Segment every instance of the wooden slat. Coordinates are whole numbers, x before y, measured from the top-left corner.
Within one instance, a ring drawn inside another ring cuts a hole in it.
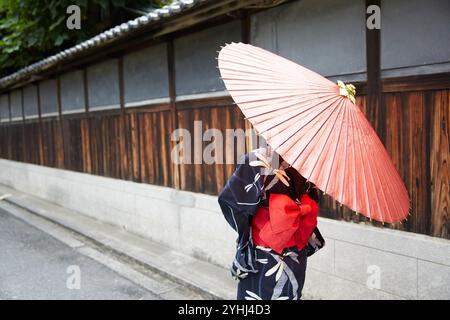
[[[91,158],[92,174],[101,175],[99,172],[98,150],[98,145],[97,134],[98,126],[96,121],[96,117],[90,117],[89,120],[89,124],[91,140],[90,141]]]
[[[228,180],[234,172],[235,167],[234,163],[236,163],[236,152],[237,148],[235,145],[236,143],[233,134],[233,139],[231,139],[230,134],[225,135],[225,139],[224,144],[225,148],[224,153],[225,160],[224,172],[224,176],[225,180]],[[235,129],[241,128],[233,123],[234,117],[231,108],[225,108],[225,114],[223,118],[223,122],[226,129]],[[220,188],[219,192],[222,190]]]
[[[431,184],[431,206],[432,210],[431,223],[431,235],[446,238],[450,238],[450,185],[450,165],[449,161],[450,157],[450,91],[438,91],[434,93],[434,108],[431,117],[431,141],[430,156]]]
[[[53,134],[54,147],[56,166],[58,168],[63,169],[65,168],[64,164],[65,162],[64,145],[63,130],[62,121],[54,121],[53,124],[53,129],[52,136]]]
[[[130,144],[132,156],[132,177],[134,181],[140,182],[142,181],[141,174],[141,155],[139,130],[139,118],[137,114],[129,115],[130,120],[131,140]]]
[[[92,173],[92,169],[91,148],[91,137],[90,133],[89,120],[87,119],[83,119],[82,118],[80,127],[81,133],[81,145],[82,155],[83,169],[82,167],[83,172],[88,173]]]
[[[194,109],[191,113],[193,117],[191,118],[190,127],[193,128],[189,131],[193,134],[192,139],[192,156],[194,172],[194,176],[193,180],[194,184],[194,188],[193,191],[198,192],[206,192],[203,184],[205,180],[204,175],[206,174],[202,164],[203,160],[203,148],[204,146],[202,136],[205,129],[205,124],[202,118],[202,114],[200,109]],[[195,125],[195,124],[196,121],[201,121],[201,127],[199,122]],[[194,125],[197,129],[194,132]]]
[[[215,183],[214,188],[214,194],[217,194],[222,188],[225,182],[225,164],[224,166],[225,158],[224,150],[225,144],[225,128],[223,120],[225,118],[226,110],[225,108],[213,108],[211,111],[211,127],[216,128],[221,130],[221,140],[215,137],[212,143],[214,147],[214,156],[215,160],[214,171],[214,179]]]
[[[427,212],[426,200],[429,182],[426,178],[426,159],[428,156],[426,146],[426,112],[423,93],[413,92],[407,95],[403,94],[403,108],[405,116],[403,122],[407,124],[402,135],[406,140],[403,146],[403,164],[407,173],[407,187],[411,197],[411,206],[413,213],[407,224],[408,228],[413,231],[423,233],[427,233],[430,228],[430,212]]]
[[[183,163],[179,165],[180,188],[184,190],[192,190],[188,184],[189,181],[192,181],[189,176],[190,170],[188,170],[188,166],[184,163]],[[178,128],[181,129],[188,129],[189,125],[189,113],[185,112],[178,111],[177,113],[178,123]],[[180,138],[180,141],[175,141],[174,143],[174,147],[179,144],[182,145],[182,138]],[[182,148],[179,152],[183,152]]]
[[[111,177],[116,178],[120,178],[121,174],[120,169],[120,142],[119,119],[118,115],[110,118],[110,124],[109,122],[110,127],[109,129],[111,146],[110,159],[110,163],[112,170]]]
[[[116,131],[118,143],[118,158],[117,160],[120,174],[118,178],[125,180],[128,174],[128,160],[126,147],[127,141],[126,142],[125,125],[125,119],[123,115],[117,116],[117,124]]]
[[[159,115],[159,136],[161,137],[161,141],[160,148],[156,147],[158,149],[158,155],[160,159],[160,167],[162,171],[162,185],[167,186],[173,186],[171,179],[172,175],[170,171],[173,167],[171,166],[170,151],[170,134],[172,130],[171,125],[171,113],[165,112]]]
[[[143,156],[141,166],[143,182],[150,183],[154,182],[155,179],[154,174],[154,169],[157,165],[153,156],[153,143],[154,145],[152,130],[152,116],[148,113],[142,114],[141,139],[141,148]]]
[[[214,194],[217,192],[215,187],[216,183],[215,174],[215,164],[210,165],[204,162],[204,155],[206,150],[206,146],[210,144],[210,142],[204,141],[202,145],[203,145],[203,150],[201,151],[203,160],[203,165],[196,165],[196,171],[201,170],[203,174],[202,175],[203,179],[202,183],[202,187],[199,187],[198,192],[202,192],[210,194]],[[213,124],[213,120],[212,120],[214,109],[208,109],[202,108],[200,112],[203,128],[202,134],[209,129],[214,129]],[[214,117],[218,117],[216,113],[214,113]]]
[[[444,73],[425,75],[419,75],[399,77],[388,78],[382,80],[382,91],[385,93],[406,92],[417,91],[444,90],[450,89],[450,72]]]
[[[109,119],[110,118],[106,117],[105,118],[101,118],[101,131],[100,135],[101,143],[101,151],[102,163],[103,175],[108,176],[106,177],[111,177],[111,169],[109,159],[110,161],[111,152],[110,147],[109,124]]]

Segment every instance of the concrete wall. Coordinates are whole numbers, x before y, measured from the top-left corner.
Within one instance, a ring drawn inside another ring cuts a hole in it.
[[[450,28],[450,0],[382,0],[381,5],[381,61],[382,77],[407,76],[412,75],[437,73],[450,71]]]
[[[77,211],[100,220],[121,226],[127,230],[147,237],[199,258],[226,267],[230,264],[234,253],[235,234],[227,225],[219,209],[216,197],[143,184],[95,176],[0,159],[0,183]],[[337,299],[395,299],[399,298],[416,299],[450,299],[450,241],[421,235],[326,219],[319,219],[319,226],[327,241],[326,247],[309,259],[305,294],[314,298]],[[379,274],[379,289],[369,289],[368,283],[376,287]]]
[[[334,80],[338,79],[348,81],[366,80],[365,7],[365,0],[303,0],[296,1],[255,14],[251,16],[251,43],[281,55]]]

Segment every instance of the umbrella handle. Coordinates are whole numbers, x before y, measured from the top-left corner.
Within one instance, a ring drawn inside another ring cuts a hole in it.
[[[307,187],[305,191],[305,192],[307,195],[311,187],[311,182],[310,181],[306,181],[307,185]]]

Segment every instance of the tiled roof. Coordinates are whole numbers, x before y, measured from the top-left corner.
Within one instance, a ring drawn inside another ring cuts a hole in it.
[[[68,59],[77,54],[85,50],[97,47],[103,43],[118,39],[126,35],[135,30],[154,22],[163,20],[205,1],[207,0],[178,0],[159,9],[153,10],[146,14],[135,19],[114,27],[97,35],[96,36],[77,45],[62,51],[54,55],[32,64],[13,73],[0,79],[0,89],[8,86],[26,77],[36,73],[50,66]]]

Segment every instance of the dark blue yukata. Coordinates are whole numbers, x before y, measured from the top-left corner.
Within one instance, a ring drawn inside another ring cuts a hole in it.
[[[289,181],[289,186],[282,182],[283,178],[273,174],[267,174],[272,168],[262,171],[261,165],[260,156],[254,161],[253,152],[263,155],[262,160],[267,154],[267,149],[258,149],[244,156],[245,161],[241,160],[232,176],[228,181],[219,196],[219,204],[228,223],[238,233],[236,254],[231,267],[232,276],[239,281],[238,285],[237,300],[300,300],[305,279],[305,273],[308,257],[324,246],[324,241],[316,226],[304,248],[292,247],[286,248],[281,252],[277,253],[269,247],[259,246],[255,244],[252,238],[252,220],[260,207],[268,208],[268,200],[271,194],[286,194],[293,200],[300,199],[303,194],[307,194],[311,198],[318,202],[318,196],[317,189],[304,179],[299,173],[280,158],[278,170],[282,170]]]

